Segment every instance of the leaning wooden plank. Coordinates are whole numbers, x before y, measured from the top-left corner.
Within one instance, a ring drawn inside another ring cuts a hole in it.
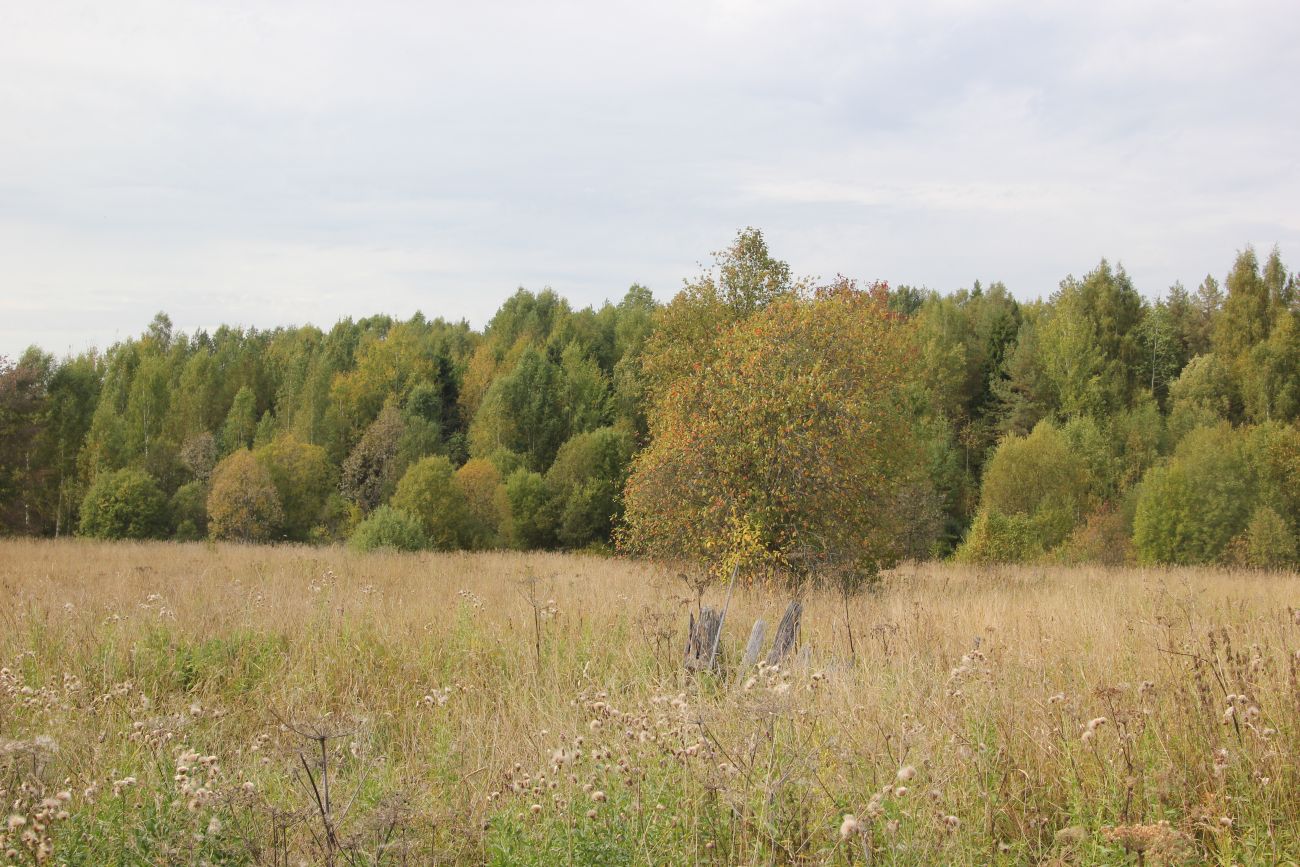
[[[707,667],[711,670],[715,669],[716,660],[722,627],[728,610],[732,594],[737,577],[739,565],[733,567],[730,577],[727,594],[710,650]]]
[[[766,659],[767,665],[778,665],[792,652],[797,643],[802,610],[802,603],[798,600],[793,600],[787,608],[778,626],[775,636],[773,645]]]
[[[753,625],[737,674],[742,675],[757,662],[761,652],[766,633],[766,622],[760,618]]]

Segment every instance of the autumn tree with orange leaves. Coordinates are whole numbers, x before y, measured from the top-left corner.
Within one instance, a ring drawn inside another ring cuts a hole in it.
[[[651,443],[636,457],[626,491],[626,520],[620,542],[628,551],[700,563],[722,576],[737,568],[746,576],[776,572],[800,578],[830,572],[857,582],[898,560],[916,485],[926,483],[921,457],[914,443],[904,388],[909,354],[906,323],[887,308],[887,288],[879,284],[863,289],[845,280],[811,292],[796,288],[778,294],[731,324],[721,323],[711,344],[669,381],[660,381],[649,412]]]

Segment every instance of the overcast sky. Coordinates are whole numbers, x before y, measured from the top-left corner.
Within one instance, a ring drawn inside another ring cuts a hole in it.
[[[743,225],[762,227],[773,251],[799,274],[887,280],[945,290],[999,278],[1024,299],[1049,294],[1064,275],[1085,273],[1103,256],[1123,262],[1145,295],[1226,272],[1238,248],[1279,246],[1293,269],[1300,261],[1300,8],[1292,2],[882,2],[346,2],[18,1],[6,3],[0,34],[0,354],[15,355],[32,342],[59,354],[135,335],[162,309],[185,331],[227,323],[264,327],[415,310],[481,325],[516,287],[554,288],[578,306],[618,297],[635,281],[665,300]]]

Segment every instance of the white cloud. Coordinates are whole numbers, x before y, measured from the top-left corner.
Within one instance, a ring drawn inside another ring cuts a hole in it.
[[[801,273],[842,273],[950,289],[978,277],[1004,280],[1022,296],[1044,293],[1105,255],[1123,261],[1145,292],[1227,269],[1234,251],[1249,241],[1300,256],[1295,104],[1300,16],[1289,3],[1105,2],[1083,6],[1022,0],[905,2],[426,3],[200,2],[125,0],[119,3],[27,3],[7,11],[0,50],[0,353],[14,354],[31,341],[62,351],[138,332],[157,309],[168,309],[181,327],[225,321],[262,325],[415,310],[482,323],[515,286],[552,286],[581,304],[618,296],[635,280],[667,296],[741,225],[764,227],[774,250]]]

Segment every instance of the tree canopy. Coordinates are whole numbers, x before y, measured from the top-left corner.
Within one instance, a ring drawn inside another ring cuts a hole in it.
[[[662,383],[649,410],[651,442],[635,459],[627,487],[624,546],[634,551],[706,562],[718,572],[771,568],[798,573],[826,567],[849,568],[868,574],[898,558],[895,542],[900,533],[898,499],[905,482],[920,476],[920,455],[912,447],[903,394],[904,368],[911,358],[905,322],[889,310],[883,286],[862,290],[845,280],[812,293],[783,293],[746,306],[744,317],[733,319],[731,307],[714,329],[715,339],[673,379]]]
[[[135,337],[62,359],[33,347],[16,360],[0,360],[0,534],[63,535],[70,532],[323,543],[391,532],[401,546],[623,549],[696,560],[716,570],[738,563],[756,571],[834,568],[866,574],[901,557],[958,555],[976,561],[1138,558],[1148,561],[1297,565],[1296,434],[1300,413],[1300,293],[1278,250],[1240,249],[1223,274],[1169,287],[1138,287],[1119,261],[1103,260],[1034,300],[1034,289],[978,280],[944,293],[917,286],[857,288],[842,279],[818,291],[772,251],[762,231],[746,227],[663,305],[639,283],[601,305],[577,309],[552,289],[514,291],[483,329],[417,313],[404,320],[385,315],[269,330],[228,326],[185,333],[161,312]],[[139,507],[143,519],[108,518]]]

